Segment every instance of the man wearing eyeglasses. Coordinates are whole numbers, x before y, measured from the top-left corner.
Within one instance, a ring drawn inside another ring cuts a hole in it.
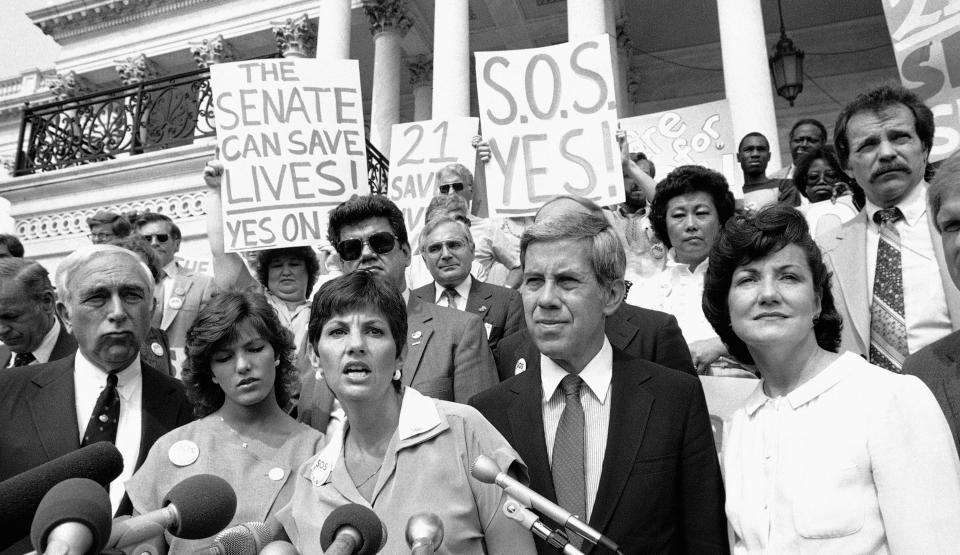
[[[434,281],[413,291],[414,295],[423,301],[475,314],[483,320],[489,346],[493,351],[502,337],[520,331],[524,324],[521,298],[518,291],[487,283],[470,275],[475,249],[470,228],[464,221],[450,215],[439,215],[428,220],[421,234],[420,254]]]
[[[186,333],[196,317],[198,310],[212,295],[215,289],[212,278],[203,274],[193,272],[177,263],[174,258],[180,247],[182,237],[180,229],[167,215],[151,212],[144,212],[135,222],[138,234],[150,243],[152,248],[159,258],[163,276],[155,290],[156,308],[153,315],[152,326],[166,331],[171,349],[183,349]]]
[[[88,236],[93,244],[97,244],[108,243],[113,240],[127,237],[132,231],[130,223],[125,217],[113,212],[101,210],[86,221],[91,233]]]

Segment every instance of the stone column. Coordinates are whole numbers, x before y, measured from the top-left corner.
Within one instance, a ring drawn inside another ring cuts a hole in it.
[[[433,67],[434,71],[433,104],[433,118],[440,119],[470,116],[470,87],[471,83],[469,41],[469,19],[468,0],[440,0],[435,2],[434,48]]]
[[[421,121],[431,119],[432,109],[432,83],[433,63],[431,58],[422,54],[410,60],[407,60],[407,68],[410,74],[410,83],[413,87],[414,103],[414,121]]]
[[[217,63],[236,61],[235,53],[231,44],[221,34],[209,39],[204,39],[198,42],[189,42],[190,50],[197,64],[200,69],[208,68]]]
[[[618,22],[615,29],[615,39],[616,49],[614,53],[614,75],[616,99],[619,118],[629,117],[633,115],[632,104],[628,101],[627,86],[629,82],[628,71],[631,65],[632,55],[632,42],[627,30],[628,16],[624,15]]]
[[[370,121],[370,142],[386,156],[390,157],[390,137],[392,125],[399,122],[400,75],[402,60],[401,40],[413,23],[405,15],[405,4],[403,0],[372,0],[364,4],[364,9],[368,17],[374,39],[374,73]]]
[[[763,24],[761,0],[717,0],[718,15],[726,98],[729,102],[733,122],[734,140],[738,142],[746,134],[753,131],[762,132],[770,143],[771,158],[768,168],[773,169],[781,167],[780,152],[771,78],[768,67],[767,49]],[[742,176],[738,170],[736,180],[742,184]]]
[[[316,52],[316,58],[339,59],[350,59],[351,19],[351,0],[319,0],[318,26]]]
[[[280,53],[285,58],[301,58],[314,57],[317,36],[315,27],[306,13],[296,18],[289,18],[284,21],[275,21],[270,23],[273,28]]]
[[[612,8],[610,0],[567,0],[567,12],[568,40],[573,41],[596,36],[603,33],[614,34],[615,30],[608,25],[614,20],[608,14],[612,14]]]

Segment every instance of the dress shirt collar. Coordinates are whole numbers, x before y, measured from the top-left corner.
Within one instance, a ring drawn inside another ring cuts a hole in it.
[[[472,276],[468,274],[464,280],[454,288],[462,299],[466,300],[469,296],[470,290],[472,286]],[[435,281],[435,304],[438,304],[443,297],[445,287]],[[451,307],[455,309],[459,307]]]
[[[895,206],[899,208],[903,214],[905,223],[911,227],[915,226],[926,214],[927,206],[926,201],[927,181],[922,181],[915,187],[898,203]],[[871,225],[875,227],[879,224],[874,223],[874,214],[881,209],[869,200],[866,200],[865,207],[866,214]]]
[[[39,346],[33,352],[37,364],[49,362],[54,348],[59,337],[61,325],[57,317],[53,317],[53,324],[50,329],[45,335]]]
[[[169,264],[166,265],[162,268],[166,275],[171,277],[179,275],[181,271],[181,269],[176,260],[172,260]]]
[[[579,374],[581,378],[602,405],[607,401],[607,394],[612,378],[612,368],[613,356],[611,344],[608,339],[604,336],[603,344],[600,350]],[[540,358],[543,401],[545,402],[552,398],[562,379],[567,375],[567,371],[562,368],[546,355],[541,354]]]
[[[859,361],[848,359],[852,357],[860,358],[855,353],[845,352],[840,358],[816,375],[789,393],[785,397],[793,411],[815,399],[841,381],[846,374],[845,370]],[[773,400],[763,392],[763,379],[746,401],[745,406],[748,415],[752,416],[766,403]]]
[[[93,364],[78,350],[76,354],[74,374],[76,382],[85,386],[101,388],[106,382],[107,373]],[[140,356],[138,355],[130,365],[117,373],[118,382],[117,387],[118,393],[124,401],[130,401],[136,387],[142,379]]]
[[[674,270],[674,271],[685,272],[690,275],[705,275],[708,266],[709,258],[705,258],[695,269],[692,274],[689,270],[689,264],[680,263],[676,261],[676,256],[675,249],[671,247],[667,252],[666,259],[666,266]]]
[[[263,292],[265,296],[272,300],[271,304],[275,307],[280,306],[286,308],[291,320],[296,319],[302,311],[309,310],[311,303],[310,299],[306,299],[295,307],[292,311],[288,308],[286,301],[281,299],[265,288],[264,287]]]

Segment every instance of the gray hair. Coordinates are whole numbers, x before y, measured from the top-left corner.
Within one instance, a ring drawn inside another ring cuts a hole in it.
[[[520,244],[521,268],[525,268],[526,251],[531,244],[538,242],[550,242],[566,240],[587,241],[589,245],[589,256],[595,277],[602,287],[610,287],[615,281],[624,279],[626,264],[626,257],[624,249],[612,227],[604,218],[584,213],[573,213],[560,218],[550,218],[534,224],[523,233]]]
[[[42,302],[48,294],[51,299],[55,299],[54,289],[49,279],[48,271],[37,262],[29,259],[11,257],[0,259],[0,282],[7,283],[16,283],[19,288],[19,294],[28,297],[35,302]]]
[[[448,172],[455,173],[461,179],[465,186],[473,186],[473,176],[471,171],[463,165],[459,163],[452,163],[436,171],[436,179],[438,183],[441,178],[443,173]]]
[[[108,244],[91,244],[79,248],[64,259],[57,268],[56,282],[60,301],[66,303],[71,297],[71,289],[69,285],[75,273],[86,264],[98,256],[111,253],[119,254],[128,257],[135,262],[134,266],[141,276],[148,289],[147,294],[152,298],[154,289],[154,284],[150,270],[137,254],[127,249]]]
[[[419,237],[420,248],[421,252],[426,248],[426,239],[429,234],[442,224],[453,224],[461,231],[472,250],[475,246],[469,226],[459,219],[446,215],[438,215],[428,220]]]

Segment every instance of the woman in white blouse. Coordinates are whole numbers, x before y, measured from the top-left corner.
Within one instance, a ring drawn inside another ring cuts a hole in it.
[[[726,426],[723,447],[727,515],[732,528],[733,553],[834,553],[839,554],[914,553],[957,553],[960,548],[960,463],[946,421],[931,392],[917,378],[888,372],[851,353],[837,354],[842,323],[834,306],[829,276],[803,216],[792,208],[772,206],[751,217],[736,216],[727,223],[712,251],[704,288],[704,312],[734,357],[754,361],[763,381]]]

